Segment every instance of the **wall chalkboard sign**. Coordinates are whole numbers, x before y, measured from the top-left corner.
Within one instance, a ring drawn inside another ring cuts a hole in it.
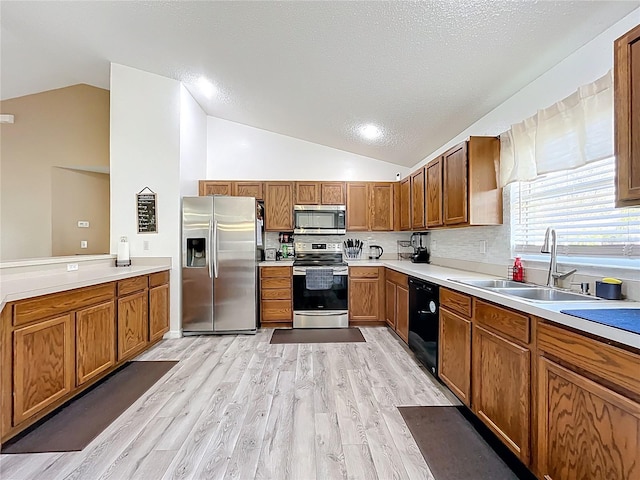
[[[137,211],[137,225],[138,233],[158,233],[157,222],[157,194],[147,187],[146,187],[136,195]]]

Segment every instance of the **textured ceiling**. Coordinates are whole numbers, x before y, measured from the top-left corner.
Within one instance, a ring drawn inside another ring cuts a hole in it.
[[[207,114],[406,166],[415,164],[572,52],[640,5],[640,1],[496,1],[454,0],[415,2],[168,2],[55,2],[0,2],[1,70],[0,96],[4,99],[80,83],[109,88],[109,62],[120,63],[192,84],[201,74],[215,82],[220,92],[209,100],[196,88],[188,87]],[[385,136],[372,144],[357,137],[357,125],[370,122],[382,126]]]

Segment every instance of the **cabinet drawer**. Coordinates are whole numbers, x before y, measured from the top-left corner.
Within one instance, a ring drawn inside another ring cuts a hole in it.
[[[261,281],[261,289],[287,289],[291,290],[291,280],[290,276],[285,278],[263,278]]]
[[[520,313],[493,305],[476,299],[475,302],[474,321],[478,322],[523,343],[528,344],[530,340],[530,321],[529,317]]]
[[[169,282],[169,271],[164,271],[156,273],[149,275],[149,287],[155,287]]]
[[[13,322],[14,326],[22,325],[36,320],[43,319],[88,306],[105,302],[114,298],[114,282],[100,285],[35,298],[31,300],[23,301],[16,303],[14,307],[14,317]]]
[[[261,294],[261,298],[271,300],[291,300],[291,289],[262,289]]]
[[[292,320],[292,305],[290,300],[263,300],[262,302],[261,317],[263,322],[267,321],[277,321],[279,322]]]
[[[638,373],[640,362],[640,355],[613,345],[608,344],[542,321],[538,319],[537,330],[537,344],[540,351],[548,353],[587,372],[635,394],[636,398],[640,398],[640,379]]]
[[[119,297],[125,295],[135,292],[140,291],[148,287],[148,276],[140,276],[122,280],[117,282],[117,294]]]
[[[446,288],[440,288],[440,305],[469,317],[471,317],[471,297],[464,294],[453,291]]]
[[[408,288],[408,276],[404,274],[397,272],[393,270],[387,269],[386,272],[386,279],[394,283]]]
[[[291,273],[291,267],[261,267],[260,272],[261,278],[282,277],[290,277]]]
[[[378,267],[349,267],[349,276],[352,278],[378,278],[379,276]]]

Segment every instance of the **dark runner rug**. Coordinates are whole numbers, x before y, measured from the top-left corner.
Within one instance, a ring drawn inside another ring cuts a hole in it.
[[[534,476],[504,447],[495,439],[483,438],[481,425],[474,426],[463,414],[465,407],[447,406],[432,406],[430,407],[398,407],[428,466],[436,480],[458,480],[462,479],[485,480],[535,480]]]
[[[72,400],[23,434],[8,443],[2,445],[2,454],[58,452],[80,451],[85,447],[173,367],[178,361],[134,361],[128,363],[122,368],[106,378],[79,397]]]
[[[301,329],[275,329],[271,338],[270,344],[287,344],[310,343],[335,343],[362,342],[366,341],[358,327],[351,328],[327,328],[309,329],[305,328]]]

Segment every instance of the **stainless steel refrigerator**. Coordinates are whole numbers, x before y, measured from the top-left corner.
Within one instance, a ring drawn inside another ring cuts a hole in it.
[[[261,233],[256,224],[256,201],[253,197],[202,196],[198,197],[183,197],[182,204],[182,321],[184,334],[256,333],[257,324],[257,264],[260,257],[257,245]]]

